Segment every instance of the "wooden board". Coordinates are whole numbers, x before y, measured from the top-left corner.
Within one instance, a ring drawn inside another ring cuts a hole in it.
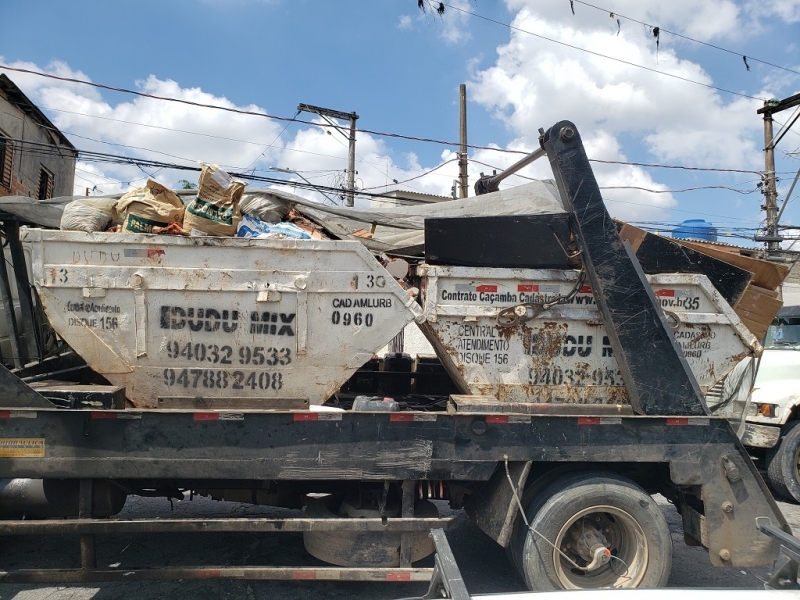
[[[786,277],[790,270],[790,266],[748,256],[743,255],[735,248],[726,248],[698,242],[681,240],[673,240],[678,244],[701,252],[730,264],[749,271],[755,275],[751,283],[757,286],[771,290],[775,290]]]
[[[649,274],[666,273],[696,273],[706,275],[714,286],[731,306],[735,306],[740,300],[753,277],[751,272],[687,247],[678,244],[673,240],[657,235],[648,233],[626,223],[620,230],[620,237],[630,242],[645,273]]]
[[[757,338],[762,339],[766,333],[767,329],[774,319],[782,305],[782,301],[777,298],[777,292],[750,285],[734,310],[745,325]]]

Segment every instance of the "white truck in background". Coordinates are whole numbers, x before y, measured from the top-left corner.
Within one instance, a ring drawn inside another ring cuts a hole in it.
[[[746,410],[746,423],[742,439],[748,448],[765,450],[768,480],[777,494],[785,499],[800,502],[800,306],[784,306],[765,335],[763,354],[755,365],[757,370]],[[743,370],[749,368],[746,364],[739,368]]]

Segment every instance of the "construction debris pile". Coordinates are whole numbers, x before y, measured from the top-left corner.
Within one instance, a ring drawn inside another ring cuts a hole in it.
[[[244,197],[245,183],[236,180],[216,165],[203,165],[196,194],[186,202],[175,192],[149,178],[145,187],[132,190],[118,199],[108,198],[80,198],[65,205],[59,228],[90,233],[99,231],[160,234],[165,235],[209,236],[285,239],[329,239],[322,232],[320,227],[290,207],[260,196]]]

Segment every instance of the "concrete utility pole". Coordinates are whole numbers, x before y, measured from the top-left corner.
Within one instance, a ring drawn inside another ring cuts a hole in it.
[[[468,172],[467,149],[467,127],[466,104],[466,85],[461,83],[460,88],[460,149],[458,161],[459,169],[460,191],[460,198],[468,198]]]
[[[355,173],[355,163],[356,121],[359,117],[355,112],[347,113],[330,109],[304,104],[299,104],[297,108],[298,112],[306,112],[318,114],[330,124],[334,126],[338,132],[344,136],[349,142],[348,153],[348,162],[346,186],[347,193],[346,198],[346,206],[350,207],[354,206]],[[338,124],[329,120],[328,117],[350,121],[349,135],[345,133]]]
[[[782,239],[778,227],[779,215],[777,205],[777,180],[775,172],[775,159],[774,150],[778,143],[797,120],[797,116],[791,121],[777,137],[773,137],[773,114],[800,105],[800,93],[783,100],[772,99],[765,101],[764,105],[756,114],[763,114],[764,125],[765,153],[765,203],[763,207],[766,213],[766,236],[756,236],[755,240],[766,243],[768,252],[780,250],[780,243]]]

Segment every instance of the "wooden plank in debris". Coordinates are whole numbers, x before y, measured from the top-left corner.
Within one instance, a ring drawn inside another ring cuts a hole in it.
[[[674,240],[679,244],[696,250],[719,259],[727,263],[752,272],[754,276],[752,283],[757,286],[771,290],[776,289],[789,273],[790,266],[748,256],[740,254],[738,249],[732,248],[719,247],[699,242],[680,240]]]
[[[713,285],[731,306],[735,306],[742,296],[753,277],[751,272],[695,250],[681,245],[670,239],[643,231],[627,224],[620,230],[620,237],[624,240],[628,240],[635,249],[636,256],[646,274],[668,273],[694,273],[706,275]],[[634,242],[638,242],[638,248],[634,247]]]
[[[766,333],[767,329],[777,314],[783,303],[777,298],[777,294],[771,290],[767,290],[752,285],[748,288],[735,309],[736,314],[757,338],[761,339]]]

